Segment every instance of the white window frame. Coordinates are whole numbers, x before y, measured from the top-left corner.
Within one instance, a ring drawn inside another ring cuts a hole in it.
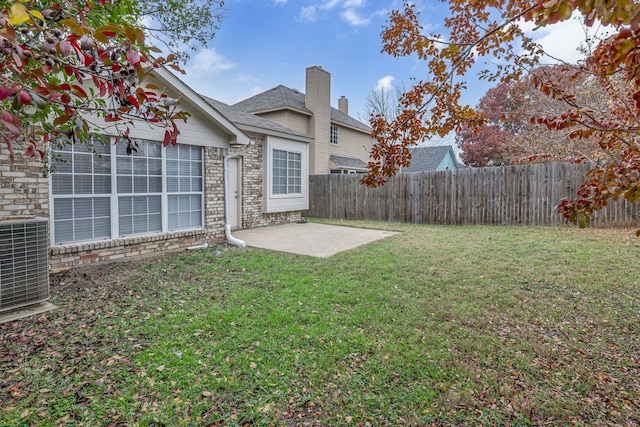
[[[331,125],[330,134],[330,144],[333,145],[339,145],[339,130],[338,126],[334,125]]]
[[[271,152],[272,157],[271,178],[271,192],[274,197],[285,197],[295,195],[302,195],[302,153],[299,151],[291,151],[275,148],[273,148]],[[273,181],[275,178],[275,162],[276,152],[283,153],[285,154],[285,160],[286,165],[284,169],[286,175],[283,177],[285,181],[284,186],[284,192],[275,192],[275,184]],[[300,178],[300,184],[292,184],[291,181]],[[292,167],[291,162],[299,163],[299,168]],[[298,178],[292,171],[297,171],[300,175]],[[297,159],[292,159],[293,157],[297,157]]]
[[[147,141],[160,144],[161,160],[161,177],[162,183],[160,192],[126,193],[118,193],[117,147],[115,137],[104,137],[110,145],[109,155],[110,159],[111,192],[102,194],[77,194],[72,190],[72,194],[53,194],[55,170],[50,178],[51,238],[52,246],[59,246],[81,244],[99,241],[106,241],[121,238],[134,238],[144,236],[155,235],[163,233],[203,229],[205,222],[205,187],[204,183],[205,177],[205,153],[203,147],[189,144],[190,149],[200,149],[200,184],[200,191],[192,191],[182,192],[168,191],[167,178],[167,148],[163,147],[161,142],[148,140]],[[89,199],[102,198],[110,198],[110,220],[111,228],[109,237],[76,240],[71,241],[63,240],[56,241],[56,228],[55,205],[56,200],[67,199],[80,199],[84,197]],[[159,231],[122,235],[120,231],[119,216],[119,197],[134,197],[136,196],[160,196],[161,202],[160,210],[161,216],[161,226]],[[169,196],[190,196],[199,195],[200,211],[200,226],[169,229]]]
[[[263,172],[263,211],[266,213],[307,210],[309,202],[309,153],[308,143],[272,136],[266,136],[263,148],[264,167]],[[291,152],[300,154],[300,193],[274,194],[273,187],[273,156],[274,150]]]

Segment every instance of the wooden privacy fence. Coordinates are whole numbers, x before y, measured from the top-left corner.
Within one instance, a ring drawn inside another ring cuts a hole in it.
[[[568,223],[555,208],[562,199],[573,197],[584,179],[588,166],[564,163],[548,163],[542,164],[453,170],[430,172],[401,174],[389,180],[383,187],[369,188],[359,184],[360,176],[341,174],[311,176],[309,208],[305,216],[351,220],[375,220],[413,223],[495,225],[564,225]],[[612,202],[594,217],[592,224],[599,226],[638,226],[640,217],[638,205],[620,200]]]

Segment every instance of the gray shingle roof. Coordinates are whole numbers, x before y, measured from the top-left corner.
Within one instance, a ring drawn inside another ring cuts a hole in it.
[[[305,107],[305,94],[282,85],[276,87],[234,104],[233,107],[243,110],[250,113],[256,113],[288,108],[294,109],[310,115],[313,113]],[[370,127],[335,108],[331,107],[331,121],[367,132],[371,131]]]
[[[411,155],[411,166],[402,169],[402,172],[418,172],[435,171],[442,161],[452,148],[453,147],[448,145],[446,146],[428,146],[424,147],[418,146],[410,149]]]
[[[345,169],[362,170],[366,169],[367,165],[363,160],[356,158],[344,156],[334,155],[330,155],[330,160],[340,169]]]
[[[244,125],[270,131],[287,134],[308,139],[308,135],[306,135],[271,121],[250,113],[205,96],[202,96],[205,100],[229,120],[238,126]]]

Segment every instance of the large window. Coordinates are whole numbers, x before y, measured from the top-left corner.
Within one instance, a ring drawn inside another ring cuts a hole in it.
[[[203,156],[201,147],[179,145],[163,148],[159,142],[137,140],[137,150],[130,155],[126,153],[126,143],[111,145],[98,142],[88,146],[83,144],[67,145],[53,150],[55,171],[52,176],[54,245],[147,234],[202,227],[203,221]]]
[[[288,194],[297,194],[301,193],[302,173],[302,160],[301,153],[274,149],[273,154],[272,185],[273,194],[279,195]]]

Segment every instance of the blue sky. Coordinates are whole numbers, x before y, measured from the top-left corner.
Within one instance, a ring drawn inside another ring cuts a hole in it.
[[[192,60],[184,67],[188,74],[181,77],[196,91],[226,103],[231,104],[281,84],[304,92],[305,67],[319,65],[332,74],[332,106],[337,107],[337,99],[344,94],[349,100],[349,114],[357,118],[366,117],[364,107],[368,93],[381,85],[411,84],[411,77],[422,79],[428,76],[425,64],[412,58],[394,58],[381,52],[380,34],[391,9],[402,7],[402,1],[364,0],[225,0],[225,17],[215,38],[208,46],[192,54]],[[557,56],[577,60],[576,48],[585,35],[575,21],[549,30],[538,30],[532,34]],[[437,0],[424,0],[417,2],[420,6],[423,25],[429,30],[438,31],[448,10],[447,5]],[[474,106],[489,87],[470,76],[468,80],[470,90],[463,100]]]

